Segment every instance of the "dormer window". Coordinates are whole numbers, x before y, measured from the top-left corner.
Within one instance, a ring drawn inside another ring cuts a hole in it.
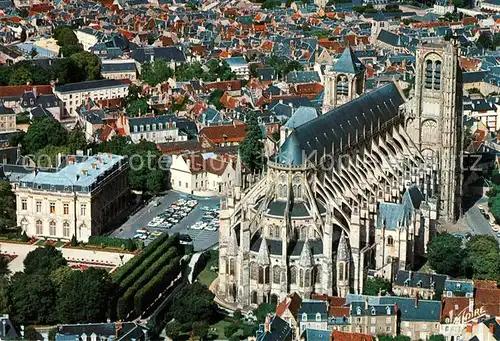
[[[161,130],[163,129],[163,124],[161,123],[158,124],[158,129]]]
[[[321,315],[322,314],[318,313],[316,315],[316,320],[317,322],[321,322]]]
[[[404,282],[404,286],[408,286],[410,282],[410,280],[408,277]]]
[[[361,307],[358,306],[356,309],[356,313],[357,315],[361,315]]]
[[[138,132],[138,127],[136,126],[134,126],[133,130],[135,131],[133,132]]]
[[[422,287],[422,280],[419,280],[417,283],[418,288],[419,287]]]
[[[146,131],[150,131],[150,125],[148,125],[150,124],[146,125]]]
[[[142,124],[140,127],[140,131],[143,132],[144,131],[144,127]]]
[[[307,313],[303,312],[305,313],[302,313],[302,320],[303,322],[307,322]]]
[[[391,311],[390,306],[386,306],[386,313],[387,315],[391,315]]]
[[[152,124],[152,130],[156,130],[156,124]]]
[[[371,314],[374,315],[376,315],[376,311],[375,307],[372,306],[371,310]]]

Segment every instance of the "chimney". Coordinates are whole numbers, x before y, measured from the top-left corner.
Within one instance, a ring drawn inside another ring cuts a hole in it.
[[[92,169],[96,169],[97,164],[96,163],[92,163]]]
[[[87,170],[83,169],[82,169],[81,173],[83,174],[81,175],[85,175],[83,176],[87,175]]]
[[[121,320],[115,323],[115,332],[116,340],[120,339],[119,338],[119,331],[121,330],[122,326],[122,322]]]
[[[32,92],[33,90],[33,94],[36,99],[38,96],[37,92],[37,88],[38,87],[34,86]]]
[[[271,330],[270,315],[268,314],[265,319],[264,330],[266,333],[270,333]]]
[[[365,306],[365,310],[368,310],[368,300],[366,297],[365,301],[365,305],[363,306]]]

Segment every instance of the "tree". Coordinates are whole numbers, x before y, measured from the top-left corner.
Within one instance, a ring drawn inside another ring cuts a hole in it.
[[[477,279],[500,280],[500,249],[496,240],[493,236],[483,235],[476,235],[469,240],[466,247],[468,255],[467,256],[466,266],[470,274],[472,270],[473,278]]]
[[[28,69],[24,67],[19,67],[14,69],[14,70],[11,74],[9,80],[9,85],[22,85],[31,84],[32,82],[32,75],[29,69]]]
[[[48,333],[48,340],[51,341],[55,341],[57,333],[57,328],[51,328]]]
[[[238,320],[242,319],[243,316],[240,309],[236,309],[238,310],[235,310],[233,314],[233,318],[236,320]]]
[[[92,267],[85,271],[72,271],[63,282],[59,291],[57,302],[57,312],[59,320],[64,323],[79,323],[102,322],[106,320],[106,314],[108,310],[109,299],[112,293],[112,287],[108,274],[105,270]]]
[[[76,238],[76,234],[75,236],[74,233],[71,239],[70,245],[74,247],[78,246],[78,242]]]
[[[73,83],[78,82],[84,81],[87,77],[85,70],[81,69],[77,63],[73,59],[69,58],[62,58],[57,60],[54,64],[52,71],[52,76],[55,81],[59,84]]]
[[[50,277],[55,286],[57,290],[59,290],[68,277],[72,274],[73,270],[68,266],[61,266],[56,269],[50,274]]]
[[[86,80],[96,80],[101,79],[101,64],[99,58],[94,54],[90,52],[84,51],[80,51],[82,52],[73,53],[70,58],[73,60],[80,70],[84,70],[86,76]]]
[[[165,333],[171,338],[176,341],[182,332],[182,324],[175,320],[166,325],[165,329]]]
[[[35,155],[35,161],[38,167],[58,167],[58,158],[59,154],[64,155],[69,154],[70,150],[68,146],[58,146],[48,145],[37,151]]]
[[[21,241],[24,242],[28,242],[29,240],[29,238],[26,232],[27,231],[23,231],[22,235],[21,236]]]
[[[12,318],[15,323],[22,324],[52,324],[55,320],[55,311],[54,307],[56,300],[56,290],[51,280],[46,275],[38,274],[16,273],[12,278],[12,284],[10,289],[10,293],[12,314]]]
[[[174,75],[173,71],[165,60],[161,59],[150,63],[148,61],[142,65],[142,80],[148,84],[154,86],[161,83],[166,81]]]
[[[274,313],[276,309],[276,305],[275,304],[267,303],[261,303],[254,311],[254,315],[256,316],[257,320],[259,323],[264,322],[265,319],[268,314],[270,314]]]
[[[99,151],[104,152],[109,152],[118,155],[125,155],[125,152],[130,149],[132,142],[129,136],[114,135],[110,140],[103,143],[99,144]]]
[[[391,283],[387,280],[383,278],[377,277],[375,278],[368,278],[365,283],[364,290],[364,294],[367,295],[371,295],[375,296],[379,294],[380,291],[383,294],[387,293],[391,291]]]
[[[256,117],[254,113],[248,114],[247,124],[248,128],[247,133],[244,140],[240,143],[239,149],[241,154],[242,162],[253,172],[262,170],[264,162],[263,145],[261,141],[262,137],[262,132],[259,125]]]
[[[147,181],[146,186],[149,193],[157,195],[161,190],[165,188],[165,183],[166,175],[164,171],[157,169],[155,169],[150,171],[147,177]]]
[[[148,113],[149,109],[148,99],[144,97],[137,99],[126,104],[126,113],[128,117],[133,117],[146,114]]]
[[[40,335],[37,331],[33,326],[29,326],[25,328],[24,333],[24,340],[35,341],[40,340]]]
[[[69,152],[73,154],[77,153],[75,152],[79,150],[80,150],[84,151],[87,147],[87,140],[85,134],[85,133],[81,127],[77,125],[73,129],[68,135],[68,140],[67,145],[69,148]]]
[[[266,0],[262,3],[261,8],[262,9],[266,9],[273,10],[280,6],[281,2],[278,0]]]
[[[54,37],[57,41],[58,45],[61,47],[60,52],[61,56],[69,57],[72,55],[83,51],[82,45],[80,44],[76,35],[70,27],[57,27],[54,33]]]
[[[196,321],[192,323],[192,328],[195,336],[198,336],[202,341],[208,334],[209,326],[207,322],[201,321]]]
[[[16,200],[15,195],[12,190],[12,187],[8,181],[4,180],[0,180],[0,233],[5,233],[7,229],[11,228],[16,226]]]
[[[195,321],[206,321],[208,322],[212,320],[216,311],[213,299],[214,299],[214,294],[205,286],[197,282],[187,286],[175,297],[174,297],[170,311],[170,317],[173,318],[181,323],[185,323]]]
[[[434,334],[429,337],[429,341],[445,341],[445,337],[443,335],[439,334]]]
[[[211,92],[207,100],[207,103],[215,106],[215,108],[219,110],[223,108],[223,106],[220,101],[220,100],[224,93],[224,91],[220,89],[215,89],[215,90]]]
[[[485,49],[490,49],[494,50],[493,42],[491,36],[484,33],[481,33],[476,43],[477,43],[478,47]]]
[[[437,273],[451,275],[449,276],[455,277],[461,273],[461,267],[465,257],[465,253],[462,247],[462,240],[447,233],[436,236],[433,240],[431,240],[428,246],[428,258],[429,264]]]
[[[52,273],[53,271],[61,266],[65,266],[67,263],[61,252],[52,246],[47,246],[43,247],[40,247],[28,253],[24,261],[24,274],[39,274],[46,275]]]
[[[128,105],[128,103],[132,102],[140,98],[142,92],[140,87],[134,84],[131,84],[128,89],[128,93],[127,94],[124,98],[124,101],[125,105]]]
[[[224,329],[224,336],[228,338],[229,338],[238,331],[238,327],[236,324],[232,323],[233,324],[226,325]]]
[[[0,256],[0,278],[5,278],[10,274],[9,263],[9,259],[7,256],[1,255]]]
[[[10,313],[11,309],[10,304],[10,291],[9,280],[6,278],[0,278],[0,310],[4,313]]]
[[[39,119],[36,119],[33,124],[29,127],[24,139],[27,151],[31,154],[35,154],[41,149],[48,145],[57,146],[65,145],[67,141],[67,132],[59,122],[51,118],[43,118]]]

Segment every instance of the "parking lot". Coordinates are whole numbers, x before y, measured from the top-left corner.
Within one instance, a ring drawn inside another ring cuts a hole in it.
[[[195,251],[204,250],[213,246],[218,242],[218,230],[214,231],[206,230],[196,230],[188,228],[201,220],[205,213],[201,208],[206,207],[213,208],[221,202],[219,197],[204,198],[193,196],[192,198],[198,201],[196,206],[181,220],[170,228],[156,227],[148,227],[148,224],[155,218],[180,199],[186,198],[186,195],[178,192],[171,191],[164,196],[153,199],[150,203],[128,219],[126,223],[109,235],[124,238],[135,238],[138,229],[145,228],[152,233],[156,231],[166,232],[170,234],[174,233],[187,234],[192,238]],[[159,200],[159,205],[156,206],[155,200]],[[148,238],[145,243],[150,242],[151,238]]]

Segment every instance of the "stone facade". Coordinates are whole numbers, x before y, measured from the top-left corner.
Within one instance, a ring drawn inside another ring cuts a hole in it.
[[[241,178],[241,162],[237,161],[234,190],[221,206],[219,244],[220,248],[219,275],[216,293],[221,300],[244,309],[266,302],[279,302],[291,291],[307,299],[312,293],[345,296],[350,292],[362,293],[366,269],[377,269],[381,275],[391,279],[397,270],[412,266],[415,255],[423,254],[438,217],[436,207],[440,208],[444,220],[453,220],[456,205],[435,204],[439,198],[455,199],[459,191],[454,181],[459,178],[453,161],[458,150],[456,144],[462,133],[455,116],[460,106],[460,97],[454,93],[459,76],[457,71],[444,70],[457,67],[457,45],[444,42],[441,48],[433,47],[432,60],[442,60],[442,72],[432,74],[443,86],[430,92],[420,86],[424,79],[417,75],[416,103],[407,101],[396,84],[391,83],[364,94],[363,67],[348,48],[331,72],[350,72],[346,104],[340,105],[337,78],[326,79],[324,107],[334,109],[297,127],[287,136],[278,153],[268,161],[266,173],[246,179]],[[423,129],[426,115],[431,115],[439,128],[439,144],[428,145]],[[431,55],[424,53],[429,47],[420,47],[418,70],[422,71]],[[438,93],[440,105],[430,105]],[[424,152],[429,149],[433,152],[427,159]],[[452,136],[444,136],[453,129]]]

